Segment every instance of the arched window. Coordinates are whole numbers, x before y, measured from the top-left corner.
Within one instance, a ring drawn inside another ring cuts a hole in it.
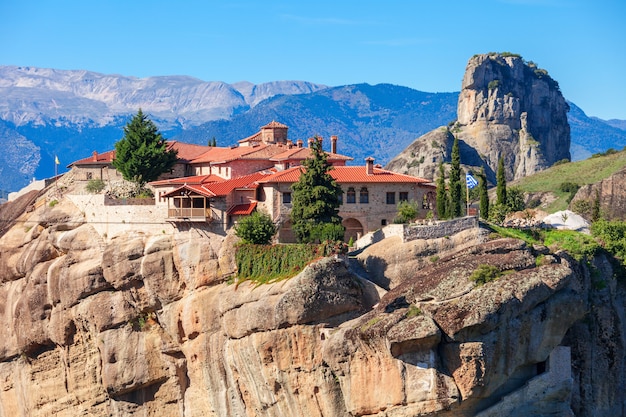
[[[346,199],[348,204],[352,204],[356,203],[356,193],[354,187],[349,187],[346,194]]]
[[[369,202],[369,195],[367,187],[363,187],[360,189],[359,198],[360,196],[359,201],[362,204],[368,204]]]

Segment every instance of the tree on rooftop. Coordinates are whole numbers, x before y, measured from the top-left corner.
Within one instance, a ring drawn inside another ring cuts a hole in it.
[[[177,160],[177,150],[168,150],[166,142],[153,122],[139,108],[138,112],[124,128],[124,137],[115,144],[116,155],[111,164],[123,175],[124,179],[134,182],[141,188],[148,182],[156,180],[161,174],[171,169]]]
[[[344,230],[338,213],[340,204],[341,189],[329,173],[332,167],[328,162],[326,153],[322,149],[321,140],[316,137],[311,146],[312,156],[303,162],[304,169],[300,176],[299,181],[293,184],[291,221],[293,230],[300,242],[309,243],[318,240],[336,240],[343,237]]]

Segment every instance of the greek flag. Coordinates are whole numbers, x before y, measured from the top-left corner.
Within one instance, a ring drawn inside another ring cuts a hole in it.
[[[471,189],[477,186],[478,185],[478,181],[469,173],[466,173],[466,181],[467,187]]]

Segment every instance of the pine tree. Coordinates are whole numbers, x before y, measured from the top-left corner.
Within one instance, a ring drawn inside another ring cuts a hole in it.
[[[451,157],[450,186],[450,198],[451,206],[449,215],[453,218],[460,217],[462,212],[462,193],[461,180],[460,157],[458,138],[455,138],[452,149]]]
[[[479,186],[479,192],[480,204],[479,202],[480,217],[484,219],[489,219],[489,205],[488,188],[486,175],[483,167],[478,175],[479,179],[478,178],[479,183],[478,188]]]
[[[299,241],[305,243],[342,238],[344,230],[338,213],[340,204],[341,189],[329,173],[332,167],[327,161],[327,155],[322,149],[321,140],[316,137],[311,146],[312,156],[303,162],[304,169],[301,174],[298,182],[293,184],[291,221],[293,230]]]
[[[445,173],[443,163],[443,161],[440,161],[439,168],[439,175],[437,179],[436,185],[437,189],[436,194],[436,206],[437,214],[439,219],[444,219],[448,218],[448,211],[447,202],[448,198],[446,190],[445,177]]]
[[[506,206],[507,202],[506,179],[504,166],[504,162],[502,157],[499,158],[496,179],[497,185],[496,193],[497,195],[497,199],[496,203],[499,205]]]
[[[177,160],[177,152],[173,150],[168,150],[166,142],[152,121],[139,108],[138,112],[124,128],[124,137],[115,144],[116,154],[112,164],[123,176],[127,180],[134,182],[141,188],[148,182],[156,180],[161,174],[171,169]]]

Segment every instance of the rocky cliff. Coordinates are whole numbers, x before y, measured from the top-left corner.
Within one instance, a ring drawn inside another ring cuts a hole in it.
[[[590,217],[593,205],[598,204],[603,217],[611,220],[615,219],[622,220],[626,220],[626,189],[623,184],[626,184],[626,169],[622,169],[605,179],[593,184],[588,184],[581,187],[577,192],[570,203],[570,207],[576,207],[578,203],[584,202],[587,209],[586,216]]]
[[[387,165],[387,169],[432,178],[439,161],[449,161],[451,143],[457,136],[461,144],[461,160],[464,165],[474,167],[485,167],[488,178],[493,182],[499,158],[504,158],[507,179],[512,180],[526,176],[551,166],[556,161],[570,158],[570,130],[567,118],[569,107],[559,90],[558,83],[551,78],[546,71],[516,55],[491,53],[472,56],[467,65],[458,102],[456,122],[439,130],[446,134],[443,140],[438,139],[441,133],[431,132],[419,138]]]
[[[293,279],[262,286],[232,282],[234,237],[195,227],[156,233],[129,230],[103,236],[66,197],[55,204],[32,204],[0,238],[0,416],[291,416],[478,416],[513,415],[538,416],[624,416],[625,351],[624,290],[604,256],[582,265],[563,253],[509,239],[495,239],[479,228],[445,238],[404,242],[399,238],[386,239],[365,249],[356,260],[326,258],[314,263]],[[481,264],[494,265],[506,273],[498,279],[479,286],[468,277]]]

